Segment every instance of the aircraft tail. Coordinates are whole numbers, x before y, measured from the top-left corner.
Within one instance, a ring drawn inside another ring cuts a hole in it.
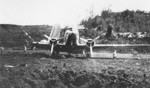
[[[49,38],[52,39],[59,39],[60,37],[60,35],[61,29],[59,25],[54,25],[51,31]]]

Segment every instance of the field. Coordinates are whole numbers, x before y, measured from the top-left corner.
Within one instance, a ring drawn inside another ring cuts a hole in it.
[[[57,58],[49,57],[43,53],[38,52],[32,53],[8,52],[10,53],[4,53],[0,55],[0,88],[150,88],[150,59],[148,58],[143,58],[141,57],[140,59],[134,58],[121,58],[113,59],[95,58],[81,59],[73,57],[67,58]]]

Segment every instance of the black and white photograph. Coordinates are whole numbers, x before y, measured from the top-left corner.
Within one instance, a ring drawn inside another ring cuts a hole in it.
[[[150,0],[0,0],[0,88],[150,88]]]

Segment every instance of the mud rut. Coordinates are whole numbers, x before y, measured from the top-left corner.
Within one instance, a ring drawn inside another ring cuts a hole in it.
[[[26,54],[12,53],[14,54],[9,54],[1,55],[0,58],[0,88],[150,88],[150,60],[148,59],[139,59],[141,60],[133,59],[88,59],[90,60],[72,58],[62,59],[45,58],[43,55],[37,54]]]

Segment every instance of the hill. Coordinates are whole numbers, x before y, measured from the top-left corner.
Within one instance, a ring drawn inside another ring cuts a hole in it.
[[[24,26],[20,25],[8,24],[0,24],[0,46],[9,47],[22,47],[25,43],[25,39],[27,39],[27,37],[22,30],[26,31],[34,40],[35,41],[39,41],[44,38],[43,35],[44,34],[49,34],[51,30],[52,26],[44,25],[28,25]]]

